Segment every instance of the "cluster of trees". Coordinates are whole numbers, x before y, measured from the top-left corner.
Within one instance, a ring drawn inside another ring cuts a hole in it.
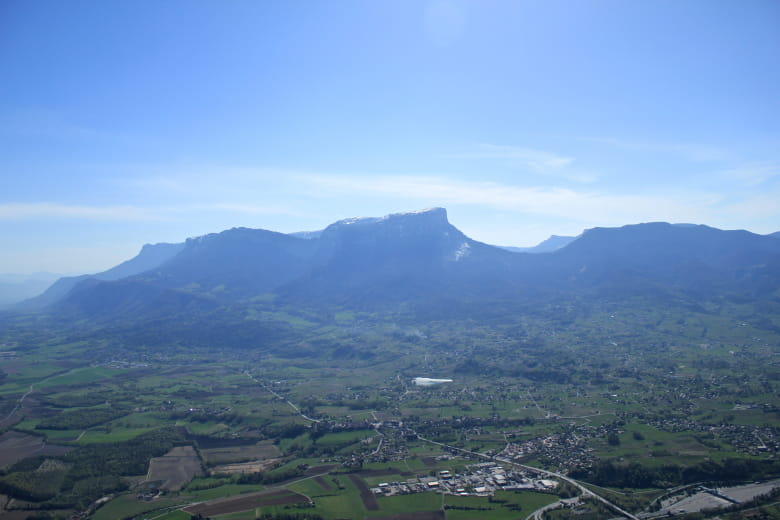
[[[77,393],[69,393],[52,396],[46,396],[43,400],[44,404],[60,408],[85,407],[96,406],[104,403],[107,399],[107,389],[101,387],[98,391],[92,387],[91,392]]]
[[[265,513],[255,517],[260,520],[323,520],[320,515],[312,513]],[[205,517],[200,513],[192,517],[193,520],[210,520],[210,517]]]
[[[292,455],[304,458],[313,458],[325,456],[331,456],[343,449],[355,443],[352,441],[347,441],[339,443],[322,445],[315,442],[304,447],[298,443],[291,444],[285,451],[285,455]]]
[[[304,475],[303,469],[297,468],[289,468],[280,470],[276,470],[268,472],[257,472],[249,474],[245,474],[238,477],[236,481],[237,484],[256,484],[267,485],[295,478]]]
[[[119,407],[104,407],[100,408],[83,408],[64,411],[55,416],[44,419],[36,425],[35,429],[67,430],[83,429],[105,423],[124,416],[130,413],[129,408]]]
[[[767,459],[763,460],[734,458],[730,458],[719,462],[709,460],[690,466],[668,465],[656,467],[647,467],[635,462],[625,465],[618,464],[613,461],[602,461],[589,470],[578,470],[571,473],[572,478],[582,479],[603,487],[631,488],[668,487],[699,482],[732,482],[770,478],[780,475],[780,461]]]
[[[298,423],[287,423],[280,425],[270,425],[263,428],[263,432],[267,437],[277,439],[295,438],[309,431],[309,429],[306,425]]]
[[[471,428],[488,426],[502,428],[516,428],[520,426],[532,426],[536,423],[532,417],[514,418],[504,418],[497,415],[492,417],[453,417],[436,421],[420,422],[416,427],[416,432],[424,436],[429,436],[440,442],[448,441],[451,443],[457,441],[460,437],[461,431]],[[411,423],[421,420],[416,416],[409,416],[406,421]]]
[[[64,469],[48,471],[40,469],[45,461],[41,456],[33,459],[26,459],[21,469],[0,477],[0,493],[35,502],[47,500],[55,496],[59,491],[65,473]]]
[[[260,520],[323,520],[319,514],[311,513],[265,513],[257,517]]]
[[[295,347],[293,341],[300,338],[288,323],[281,321],[262,321],[245,319],[244,313],[230,308],[214,309],[215,302],[208,297],[190,301],[185,308],[175,298],[166,300],[156,299],[155,314],[161,318],[148,316],[142,321],[138,321],[134,318],[123,320],[116,318],[112,327],[108,328],[95,327],[90,331],[93,336],[101,339],[110,338],[114,344],[123,348],[135,350],[147,349],[158,350],[162,348],[170,352],[182,347],[188,351],[203,348],[212,351],[216,348],[243,351],[261,346],[270,350],[285,350],[288,346]],[[169,297],[174,293],[166,293]]]
[[[310,432],[310,428],[304,424],[295,423],[272,424],[269,419],[256,420],[252,418],[253,426],[259,430],[264,438],[269,439],[273,439],[275,444],[278,444],[281,439],[292,439],[304,434]],[[232,440],[223,438],[204,436],[190,436],[197,448],[204,449],[229,446],[238,446],[247,444],[247,441],[243,439],[236,439]],[[228,415],[210,415],[210,421],[219,418],[220,422],[224,422],[223,417],[229,418],[232,413]],[[195,414],[182,413],[181,418],[186,417],[192,419]],[[240,422],[244,422],[247,419],[238,415]]]
[[[316,406],[343,406],[353,410],[384,410],[390,407],[390,402],[386,399],[379,398],[341,399],[336,399],[329,401],[318,399],[314,397],[308,397],[301,402],[302,409],[307,413],[314,413]]]
[[[247,418],[236,412],[230,411],[195,411],[191,412],[182,410],[183,411],[175,411],[168,414],[168,420],[175,422],[181,420],[186,420],[203,424],[208,422],[215,421],[228,424],[232,426],[243,424]]]
[[[569,384],[577,377],[591,377],[591,371],[583,368],[570,353],[558,350],[552,353],[552,347],[548,346],[544,357],[533,351],[523,350],[524,357],[513,360],[508,360],[499,352],[481,352],[479,356],[471,356],[456,366],[454,370],[455,374],[472,375],[488,375],[500,377],[521,378],[538,383]]]
[[[171,428],[151,431],[125,442],[94,444],[80,447],[64,455],[56,457],[36,457],[24,459],[10,467],[0,478],[0,492],[14,497],[37,502],[44,502],[43,507],[53,508],[85,508],[95,500],[107,494],[125,490],[128,486],[121,480],[120,476],[145,474],[151,458],[161,456],[177,445],[185,444],[186,440],[182,430]]]

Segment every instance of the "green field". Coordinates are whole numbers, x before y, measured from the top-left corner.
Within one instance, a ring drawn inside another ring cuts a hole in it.
[[[446,511],[447,519],[471,519],[476,517],[491,520],[510,520],[518,518],[524,518],[535,510],[558,500],[558,496],[547,494],[537,493],[529,491],[515,492],[504,492],[498,492],[492,500],[485,497],[472,497],[446,496],[444,502],[446,506],[450,506]]]
[[[170,345],[164,347],[78,342],[42,329],[20,352],[0,383],[0,408],[7,417],[8,449],[11,454],[18,431],[44,437],[56,454],[29,458],[4,468],[2,477],[19,488],[8,488],[21,497],[47,465],[62,463],[63,484],[41,508],[67,507],[73,512],[104,496],[117,495],[94,514],[97,519],[150,511],[174,520],[184,515],[164,508],[282,486],[312,498],[315,505],[267,505],[257,513],[312,512],[328,519],[373,517],[417,511],[446,511],[447,518],[519,518],[560,497],[543,493],[498,491],[493,498],[422,493],[377,498],[379,510],[368,511],[349,475],[356,471],[370,488],[380,483],[434,476],[443,469],[456,474],[509,448],[520,463],[567,472],[637,513],[664,489],[693,482],[727,478],[731,470],[744,482],[779,477],[777,428],[780,423],[780,379],[777,375],[778,332],[751,324],[739,305],[725,303],[718,309],[657,308],[638,301],[619,312],[609,309],[527,309],[507,322],[432,320],[421,325],[416,317],[335,311],[329,315],[298,313],[293,309],[271,312],[258,300],[249,320],[287,324],[290,335],[282,347],[202,349]],[[152,457],[159,457],[174,445],[196,446],[206,472],[221,463],[278,460],[278,467],[257,473],[197,477],[180,492],[167,491],[151,502],[136,501]],[[454,382],[427,388],[413,386],[412,378],[424,375],[451,377]],[[478,452],[484,456],[468,458],[455,448]],[[255,510],[229,516],[253,519]],[[418,436],[448,445],[442,446],[423,441]]]
[[[145,514],[150,517],[176,506],[183,502],[181,499],[176,499],[158,500],[151,502],[146,502],[138,501],[133,497],[125,495],[110,501],[99,508],[92,517],[96,520],[114,520],[132,515],[138,515]],[[178,517],[174,514],[173,518],[174,520]],[[190,519],[190,514],[186,516]],[[177,516],[181,517],[181,513]]]

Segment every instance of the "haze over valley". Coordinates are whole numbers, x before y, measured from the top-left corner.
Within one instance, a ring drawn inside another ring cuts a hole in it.
[[[687,224],[649,223],[588,230],[551,250],[516,252],[472,240],[451,224],[443,207],[376,217],[342,219],[317,232],[285,234],[261,229],[235,228],[174,243],[145,245],[137,256],[99,274],[60,278],[44,292],[2,313],[3,414],[0,450],[6,464],[0,486],[8,496],[7,513],[32,509],[49,516],[79,514],[98,518],[151,513],[165,517],[240,515],[303,518],[363,517],[377,511],[391,517],[447,518],[455,511],[486,511],[497,518],[534,514],[647,517],[756,509],[780,488],[777,347],[780,336],[780,237]]]
[[[447,520],[780,519],[780,19],[780,2],[693,0],[466,0],[214,1],[3,0],[0,11],[0,520]]]

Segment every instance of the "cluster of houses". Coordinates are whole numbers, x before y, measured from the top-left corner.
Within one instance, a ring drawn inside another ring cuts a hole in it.
[[[438,471],[435,476],[413,478],[400,482],[390,482],[380,483],[370,490],[376,495],[387,496],[432,491],[448,494],[466,496],[492,496],[497,490],[522,489],[545,491],[554,490],[558,485],[557,481],[544,479],[540,480],[529,479],[524,473],[512,470],[506,470],[502,466],[491,463],[483,463],[469,466],[470,471],[460,474],[453,474],[448,470]]]
[[[561,471],[566,472],[579,467],[589,467],[595,459],[592,454],[592,448],[587,448],[586,441],[588,437],[605,436],[604,427],[596,429],[589,427],[575,427],[574,431],[553,434],[528,440],[523,442],[511,442],[500,452],[500,456],[521,462],[527,456],[540,456],[545,458],[549,464],[556,467]]]

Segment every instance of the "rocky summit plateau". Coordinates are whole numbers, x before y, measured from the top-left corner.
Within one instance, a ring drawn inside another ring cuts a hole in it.
[[[579,237],[554,237],[540,244],[539,251],[513,251],[479,242],[466,236],[448,221],[446,209],[436,208],[375,218],[348,218],[334,223],[319,232],[285,234],[261,229],[235,228],[194,238],[178,244],[145,245],[138,256],[102,273],[60,279],[41,295],[21,304],[20,308],[108,317],[132,312],[136,314],[174,314],[187,308],[204,310],[250,302],[259,297],[302,306],[335,305],[362,310],[404,308],[419,308],[429,311],[455,304],[450,309],[498,300],[519,305],[536,298],[649,294],[659,298],[724,295],[768,298],[780,280],[780,239],[741,231],[725,231],[705,226],[650,223],[587,230]]]

